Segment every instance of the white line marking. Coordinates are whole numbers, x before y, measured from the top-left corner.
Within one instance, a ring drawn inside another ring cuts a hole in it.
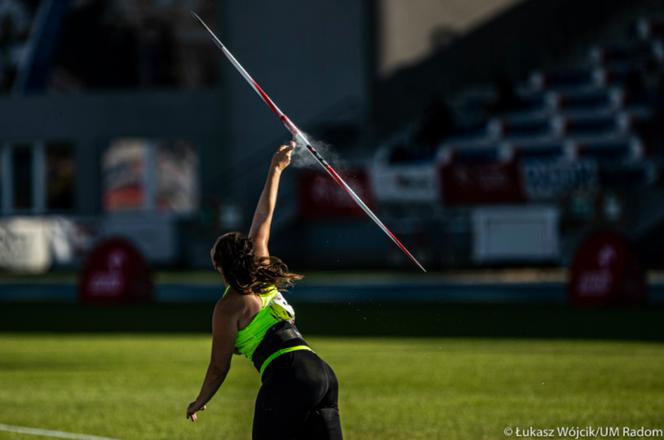
[[[72,433],[60,431],[39,429],[12,425],[0,424],[0,431],[31,435],[55,438],[71,439],[76,440],[116,440],[110,438],[91,435]]]

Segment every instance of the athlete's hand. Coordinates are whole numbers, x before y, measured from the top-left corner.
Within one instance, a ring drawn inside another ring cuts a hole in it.
[[[282,172],[291,162],[291,157],[293,152],[297,145],[295,141],[291,141],[288,145],[281,145],[277,150],[273,157],[272,162],[272,167],[277,170]]]
[[[206,405],[202,404],[197,401],[194,401],[189,404],[187,409],[186,416],[187,419],[191,419],[192,423],[197,421],[197,417],[196,412],[200,411],[204,411],[206,409]]]

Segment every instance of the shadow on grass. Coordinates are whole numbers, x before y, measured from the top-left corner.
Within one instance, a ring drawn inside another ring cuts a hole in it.
[[[347,304],[297,304],[298,326],[307,335],[352,336],[435,337],[542,338],[640,340],[664,341],[664,307],[634,309],[607,309],[601,310],[577,309],[556,305],[536,305],[384,304]],[[213,304],[165,304],[99,307],[74,304],[46,304],[4,303],[0,306],[0,332],[66,332],[71,333],[108,332],[209,332]]]

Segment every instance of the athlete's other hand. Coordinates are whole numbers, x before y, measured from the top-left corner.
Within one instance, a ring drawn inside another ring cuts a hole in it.
[[[272,161],[272,165],[276,170],[283,171],[291,162],[291,157],[293,152],[297,145],[295,141],[291,141],[288,145],[281,145],[277,150],[273,157]]]
[[[187,419],[191,419],[192,423],[197,421],[197,417],[196,412],[200,411],[204,411],[206,409],[206,405],[202,404],[197,401],[194,401],[189,404],[187,409],[186,416]]]

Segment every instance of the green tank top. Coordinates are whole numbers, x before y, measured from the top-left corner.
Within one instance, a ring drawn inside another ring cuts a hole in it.
[[[262,303],[261,310],[255,315],[247,326],[237,332],[235,343],[236,352],[243,355],[250,360],[258,346],[262,341],[269,328],[278,323],[284,321],[293,321],[295,316],[294,310],[287,302],[275,286],[269,286],[257,295],[261,300]],[[290,347],[279,350],[271,355],[264,361],[259,370],[261,376],[269,364],[275,359],[281,355],[298,350],[311,350],[309,346],[303,345]],[[224,296],[228,293],[230,286],[224,291]]]

